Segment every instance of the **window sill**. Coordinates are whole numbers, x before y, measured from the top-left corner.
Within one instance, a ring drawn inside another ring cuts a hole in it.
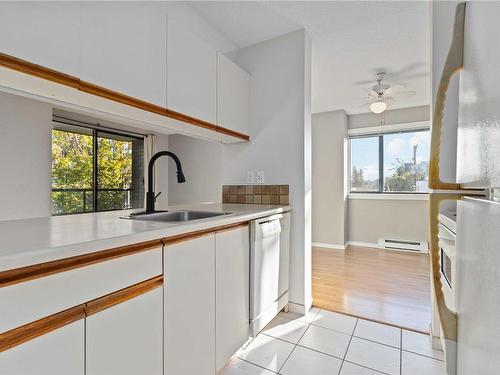
[[[426,201],[430,198],[428,193],[412,194],[401,194],[393,193],[395,194],[381,193],[348,193],[348,199],[372,200],[411,200]]]

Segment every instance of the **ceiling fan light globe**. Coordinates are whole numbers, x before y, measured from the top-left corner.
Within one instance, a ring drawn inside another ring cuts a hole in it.
[[[379,114],[383,112],[387,109],[387,103],[386,103],[383,101],[377,101],[375,102],[370,104],[370,109],[373,113],[378,114]]]

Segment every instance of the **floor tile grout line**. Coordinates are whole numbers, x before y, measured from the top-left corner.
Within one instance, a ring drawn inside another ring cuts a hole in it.
[[[292,350],[280,368],[277,373],[279,374],[291,356],[292,354],[295,350],[298,345],[298,344],[304,335],[305,335],[309,328],[311,324],[312,323],[308,323],[307,326],[306,330],[304,332],[294,345],[294,346]],[[284,339],[283,341],[285,341]]]
[[[389,375],[391,375],[387,373],[373,368],[369,367],[365,365],[362,365],[358,363],[357,363],[347,360],[342,361],[345,362],[368,369],[381,374]]]
[[[378,344],[391,348],[398,350],[401,350],[400,347],[390,345],[377,341],[354,335],[353,336],[353,337],[367,341]]]
[[[277,374],[280,374],[281,371],[284,366],[287,362],[297,346],[298,345],[294,345],[294,346],[289,354],[279,369],[278,368]]]
[[[331,328],[326,327],[322,326],[312,323],[310,325],[332,331],[340,333],[351,336],[354,334],[352,333],[348,333]]]
[[[341,371],[348,351],[353,337],[354,337],[354,333],[356,329],[357,325],[359,321],[359,318],[356,318],[356,320],[352,333],[350,337],[349,342],[346,348],[346,350],[342,359],[342,362],[340,367],[339,370],[338,374],[340,374]]]
[[[249,360],[244,359],[239,357],[235,357],[238,358],[240,360],[255,366],[270,372],[273,373],[277,374],[278,373],[262,366],[249,361]]]
[[[406,352],[409,353],[423,357],[441,362],[445,362],[445,360],[440,359],[416,352],[409,350],[402,349],[402,352]]]
[[[335,358],[339,360],[342,360],[342,358],[336,356],[329,353],[328,353],[311,348],[303,345],[297,344],[297,346],[301,348],[310,350],[320,354],[327,355],[327,356]]]

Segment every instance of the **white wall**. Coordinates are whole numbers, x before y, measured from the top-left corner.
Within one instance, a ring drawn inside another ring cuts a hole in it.
[[[184,173],[186,178],[186,182],[181,184],[177,183],[175,164],[171,160],[169,167],[169,183],[168,188],[170,205],[210,202],[222,202],[221,158],[222,146],[220,143],[207,141],[181,135],[172,135],[168,137],[170,145],[169,150],[177,155],[181,161]]]
[[[6,220],[47,216],[51,214],[51,144],[52,114],[50,105],[10,94],[0,93],[0,220]]]
[[[362,200],[348,199],[348,241],[360,242],[372,244],[377,244],[379,238],[392,238],[412,240],[428,240],[428,229],[429,225],[428,212],[428,201],[418,200]],[[381,115],[370,113],[352,115],[348,116],[348,129],[357,128],[415,122],[429,121],[430,113],[429,105],[402,109],[386,111]]]
[[[170,163],[174,163],[169,157],[160,157],[155,163],[154,173],[155,173],[155,194],[162,193],[157,198],[155,204],[155,209],[165,209],[170,204],[169,185],[170,178],[169,174]],[[156,146],[155,152],[169,150],[169,136],[162,134],[156,134]],[[148,189],[147,180],[145,182],[145,192]],[[148,167],[145,164],[145,169]]]
[[[374,199],[370,200],[360,199],[349,199],[348,204],[348,237],[349,241],[360,242],[370,244],[377,244],[379,238],[386,238],[408,240],[415,240],[428,241],[429,235],[428,204],[428,200],[388,200]]]
[[[347,241],[346,232],[347,224],[345,219],[347,212],[347,199],[344,184],[345,143],[347,138],[347,116],[344,110],[314,114],[312,118],[312,169],[312,186],[313,190],[312,203],[312,241],[315,246],[324,246],[343,247]]]
[[[392,238],[414,240],[428,240],[428,201],[424,200],[400,199],[396,200],[384,199],[359,199],[349,198],[343,201],[343,194],[347,184],[344,173],[346,166],[343,159],[347,146],[344,142],[346,130],[342,130],[343,125],[342,111],[336,111],[313,115],[313,242],[317,244],[341,246],[350,241],[376,245],[379,238]],[[371,113],[351,115],[347,116],[347,128],[357,128],[425,121],[429,120],[429,106],[416,107],[387,111],[384,116],[376,115]]]
[[[411,107],[386,111],[381,114],[375,114],[371,112],[351,115],[348,116],[348,128],[350,129],[394,124],[400,124],[413,122],[428,121],[430,117],[430,108],[428,104],[423,106]]]
[[[311,229],[310,224],[311,216],[310,207],[311,201],[310,178],[311,169],[310,152],[310,47],[309,38],[305,31],[298,31],[239,50],[235,55],[235,62],[251,74],[250,114],[250,129],[251,143],[222,145],[222,184],[231,184],[246,183],[247,171],[265,171],[265,184],[290,184],[290,202],[293,206],[292,229],[290,296],[290,301],[298,305],[308,305],[312,302],[311,293]]]

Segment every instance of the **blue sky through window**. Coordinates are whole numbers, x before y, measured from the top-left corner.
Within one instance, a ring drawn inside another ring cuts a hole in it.
[[[383,178],[386,183],[387,178],[397,174],[397,168],[400,167],[399,174],[404,173],[408,173],[414,177],[411,182],[412,187],[407,186],[401,188],[401,191],[410,191],[427,192],[428,169],[430,149],[430,130],[418,131],[399,133],[389,133],[383,135],[383,156],[384,162],[383,171],[384,175]],[[376,136],[353,138],[351,140],[351,164],[350,168],[351,178],[351,190],[356,191],[371,191],[378,190],[379,168],[379,138],[377,134]],[[364,183],[355,183],[355,177],[352,175],[354,166],[358,171],[362,170]],[[414,146],[417,146],[416,151],[416,167],[413,163],[413,158]],[[387,192],[392,190],[384,184],[384,188]]]

